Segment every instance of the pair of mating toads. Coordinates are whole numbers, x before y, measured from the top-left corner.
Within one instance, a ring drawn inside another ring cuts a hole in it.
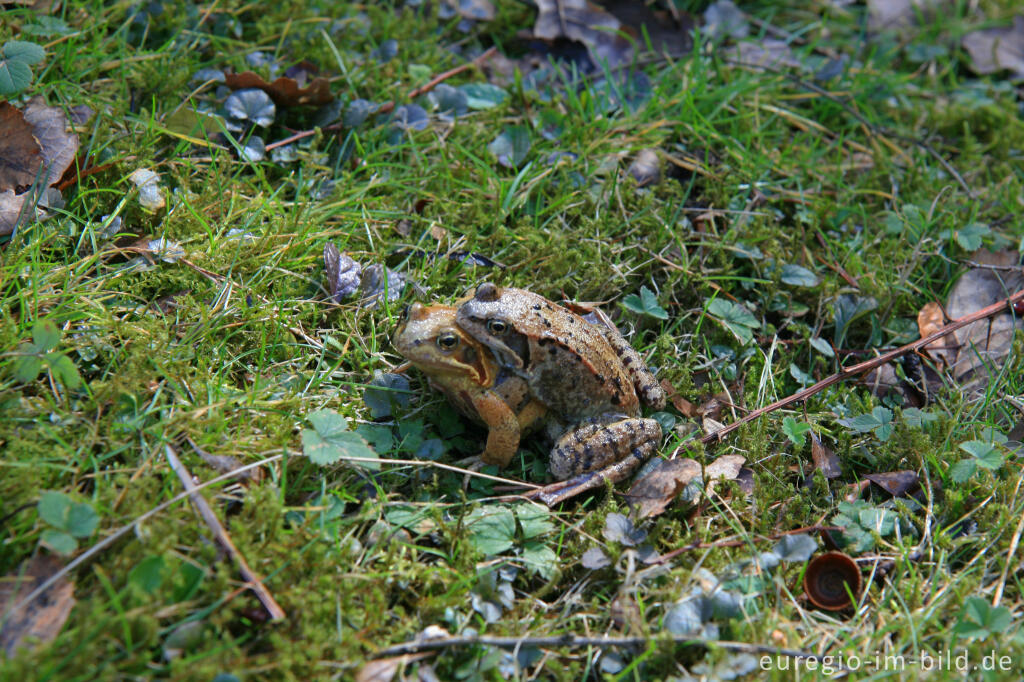
[[[443,392],[464,415],[489,427],[488,443],[479,458],[485,463],[506,466],[518,450],[521,435],[542,428],[555,440],[549,462],[550,473],[559,480],[611,467],[610,479],[619,481],[651,455],[663,435],[658,421],[640,417],[640,402],[660,410],[666,395],[642,359],[607,318],[592,323],[570,310],[529,291],[479,284],[472,296],[457,300],[454,306],[413,304],[406,312],[392,340],[397,350],[428,376],[432,387]]]

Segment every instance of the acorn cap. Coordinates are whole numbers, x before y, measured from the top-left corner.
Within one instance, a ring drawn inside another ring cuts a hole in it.
[[[847,592],[847,585],[855,600],[859,599],[863,586],[862,576],[859,568],[852,558],[842,552],[828,552],[814,558],[808,563],[804,576],[804,591],[810,601],[819,608],[837,611],[851,606],[850,598]]]

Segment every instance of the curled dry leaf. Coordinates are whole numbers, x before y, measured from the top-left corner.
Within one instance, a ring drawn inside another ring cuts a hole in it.
[[[278,106],[286,107],[301,105],[313,105],[317,106],[327,104],[334,100],[334,96],[331,92],[328,81],[321,77],[314,77],[305,88],[301,86],[295,78],[283,76],[269,83],[259,75],[251,71],[247,71],[239,74],[225,74],[225,84],[233,90],[256,88],[263,90]]]
[[[62,109],[46,106],[41,97],[33,97],[23,110],[24,118],[32,127],[32,133],[39,144],[46,176],[41,184],[45,187],[56,183],[61,177],[74,159],[79,147],[79,140],[77,135],[67,132],[68,122]]]
[[[925,305],[918,314],[917,321],[921,338],[928,336],[940,330],[945,324],[945,315],[940,304],[934,301]],[[956,356],[956,338],[952,335],[947,335],[924,347],[927,352],[936,362],[940,363],[940,369],[951,366]]]
[[[533,34],[540,39],[553,41],[562,38],[580,42],[585,46],[596,64],[607,62],[609,68],[628,62],[633,54],[630,41],[618,32],[622,31],[634,34],[633,30],[623,26],[617,18],[599,6],[585,0],[536,0],[538,12]]]
[[[159,210],[165,206],[165,200],[159,182],[160,176],[156,173],[146,168],[139,168],[132,172],[128,179],[136,186],[139,192],[139,203],[145,208],[151,211]]]
[[[37,555],[20,566],[16,571],[0,580],[0,648],[10,658],[18,649],[28,645],[27,639],[31,638],[38,643],[47,643],[56,638],[67,619],[75,603],[73,584],[66,578],[61,578],[26,607],[16,612],[11,610],[14,605],[26,597],[40,584],[64,568],[62,562],[52,555]]]
[[[864,478],[878,486],[894,497],[903,497],[912,495],[920,489],[918,473],[908,470],[871,474],[866,474]]]
[[[663,513],[675,497],[688,485],[702,474],[700,464],[690,458],[661,460],[650,472],[634,483],[626,495],[627,502],[635,507],[635,518],[642,519]]]
[[[1015,16],[1012,26],[973,31],[963,37],[962,44],[970,55],[974,71],[980,74],[988,74],[1006,69],[1018,78],[1024,77],[1024,16]]]
[[[1,102],[0,107],[0,191],[19,189],[23,190],[34,183],[38,172],[43,162],[41,151],[33,135],[32,125],[24,117],[23,112],[7,102]]]
[[[681,396],[667,379],[662,379],[660,383],[666,395],[675,408],[684,416],[691,419],[696,417],[699,411],[696,405]]]
[[[841,468],[839,459],[831,449],[824,445],[815,433],[810,431],[812,459],[816,468],[822,471],[823,475],[828,479],[833,479],[838,478],[841,474]]]
[[[722,455],[705,467],[704,474],[708,483],[707,488],[709,492],[714,490],[715,484],[719,478],[724,478],[727,480],[733,480],[737,478],[743,465],[746,461],[745,457],[738,455]]]

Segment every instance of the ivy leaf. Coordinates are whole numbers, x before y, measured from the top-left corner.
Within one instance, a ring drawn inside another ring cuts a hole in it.
[[[632,294],[626,296],[623,300],[622,304],[626,309],[638,314],[646,314],[661,320],[668,320],[668,313],[658,304],[657,297],[647,286],[642,286],[640,295]]]
[[[732,301],[721,298],[716,298],[709,303],[706,309],[707,313],[718,320],[745,345],[753,340],[753,334],[752,329],[760,328],[760,323],[747,309]]]
[[[53,350],[59,342],[61,336],[61,332],[51,320],[40,320],[35,323],[32,330],[33,342],[38,352],[47,352]]]
[[[348,423],[346,419],[332,410],[321,410],[307,415],[307,420],[313,425],[314,429],[303,429],[301,436],[304,454],[317,465],[327,465],[336,463],[344,457],[375,459],[377,455],[361,436],[348,430]],[[358,463],[365,468],[376,470],[380,468],[379,462]]]

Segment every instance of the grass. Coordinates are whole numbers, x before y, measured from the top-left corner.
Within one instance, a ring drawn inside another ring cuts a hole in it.
[[[684,453],[706,463],[721,454],[742,454],[755,474],[751,499],[730,483],[696,507],[680,502],[648,525],[648,542],[659,554],[696,542],[709,543],[656,569],[640,564],[633,548],[603,535],[610,514],[627,511],[621,495],[600,493],[552,511],[494,502],[495,484],[423,465],[317,466],[301,455],[308,414],[328,409],[347,417],[383,458],[433,457],[448,462],[479,452],[484,434],[457,416],[414,370],[393,415],[373,419],[362,394],[368,382],[402,362],[387,342],[403,306],[415,299],[451,301],[482,280],[521,286],[552,298],[603,301],[661,377],[694,403],[725,392],[724,422],[801,388],[791,367],[820,378],[873,352],[917,338],[914,320],[924,303],[944,299],[971,257],[956,235],[971,223],[987,224],[986,247],[1017,250],[1021,244],[1022,142],[1019,95],[998,77],[975,78],[957,40],[982,22],[963,4],[917,28],[865,41],[860,11],[812,1],[784,11],[767,2],[748,11],[802,38],[794,53],[809,67],[824,66],[827,51],[851,55],[850,66],[831,82],[741,66],[716,47],[642,66],[651,92],[631,107],[607,106],[632,80],[594,78],[549,100],[512,79],[504,104],[400,136],[377,119],[339,135],[323,132],[300,142],[295,163],[241,163],[233,151],[199,146],[166,131],[170,113],[224,98],[189,81],[200,67],[247,69],[245,55],[259,49],[286,66],[307,58],[324,67],[340,100],[405,101],[402,94],[461,62],[447,46],[472,51],[495,43],[513,57],[528,48],[515,34],[533,22],[528,6],[501,2],[498,20],[465,32],[420,10],[371,4],[285,2],[259,7],[231,1],[204,10],[172,0],[148,20],[146,6],[72,0],[60,11],[70,33],[33,38],[48,48],[31,90],[56,106],[88,105],[97,113],[80,132],[82,151],[110,168],[81,179],[56,217],[18,233],[4,248],[0,265],[0,444],[0,515],[4,520],[0,572],[10,575],[31,555],[52,553],[37,504],[43,491],[57,491],[94,509],[99,526],[78,538],[78,554],[183,491],[162,453],[169,442],[199,481],[218,476],[201,451],[248,465],[272,457],[252,484],[217,483],[202,489],[238,548],[289,616],[271,624],[187,502],[173,503],[74,569],[75,606],[57,638],[4,661],[4,678],[349,679],[376,652],[439,624],[454,634],[651,636],[646,648],[521,650],[519,677],[645,679],[743,669],[751,660],[722,648],[666,643],[672,607],[713,578],[745,601],[741,614],[712,616],[696,633],[840,657],[967,655],[973,665],[993,650],[1015,666],[989,679],[1015,679],[1023,662],[1020,519],[1024,511],[1020,457],[956,482],[951,467],[970,456],[959,444],[1019,428],[1024,386],[1021,345],[980,394],[949,383],[925,409],[938,418],[923,428],[911,425],[902,406],[850,381],[744,428],[717,448]],[[859,553],[878,575],[858,609],[841,615],[811,609],[799,595],[803,561],[760,572],[736,565],[772,548],[777,533],[833,521],[851,484],[869,472],[916,470],[927,493],[924,507],[875,495],[867,511],[899,523]],[[364,264],[385,263],[417,283],[398,300],[373,308],[328,299],[321,252],[329,241]],[[52,351],[72,360],[84,383],[76,389],[46,371],[28,382],[16,378],[17,349],[43,320],[61,330]],[[810,445],[794,445],[781,429],[785,416],[808,423],[842,461],[842,477],[803,488],[795,471],[810,459]],[[475,645],[408,665],[433,667],[440,679],[495,679],[500,651]],[[502,168],[486,146],[511,125],[528,127],[532,145],[522,169]],[[745,344],[704,310],[714,298],[744,303],[756,318],[755,339]],[[637,152],[650,147],[672,157],[662,183],[639,189],[626,170]],[[128,176],[140,166],[160,172],[169,205],[154,214],[141,208]],[[544,447],[531,441],[502,476],[545,482]],[[893,413],[893,435],[857,431],[838,422],[884,405]],[[957,630],[974,598],[1006,610],[972,638]],[[311,126],[311,109],[281,109],[267,143]],[[180,243],[184,260],[137,259],[140,236]],[[627,311],[616,303],[648,286],[669,319]],[[877,304],[844,327],[835,312],[840,294]],[[677,427],[658,451],[667,457],[695,426],[669,408]],[[0,39],[39,19],[31,9],[8,10]],[[783,263],[813,271],[815,286],[787,284]],[[398,57],[382,64],[368,55],[388,38],[399,43]],[[592,572],[579,559],[596,546],[614,563]],[[446,255],[475,252],[506,266],[483,268]],[[840,343],[835,359],[812,349],[815,337]],[[1011,17],[1012,3],[983,3],[989,17]],[[761,677],[792,679],[781,658]],[[485,81],[472,69],[448,81],[452,85]],[[114,214],[123,221],[117,241],[103,235]],[[922,45],[943,46],[944,53],[915,62]]]

